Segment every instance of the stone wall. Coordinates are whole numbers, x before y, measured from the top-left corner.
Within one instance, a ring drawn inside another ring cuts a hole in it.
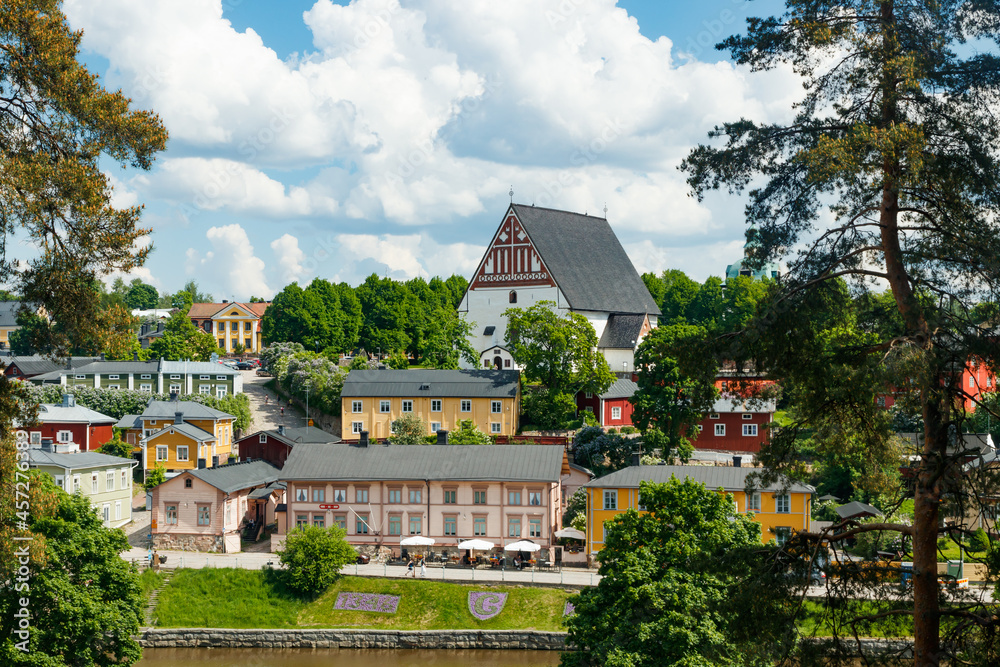
[[[144,648],[322,648],[431,649],[505,649],[528,650],[565,650],[566,633],[557,632],[498,630],[443,630],[409,631],[345,629],[187,629],[149,628],[140,633],[139,642]]]
[[[198,552],[219,553],[224,553],[224,544],[222,535],[190,534],[166,533],[154,533],[153,538],[154,548],[158,550],[168,550]]]

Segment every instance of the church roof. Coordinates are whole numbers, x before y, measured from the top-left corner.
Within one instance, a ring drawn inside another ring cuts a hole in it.
[[[573,310],[586,311],[661,314],[656,304],[608,222],[605,218],[539,207],[512,204],[511,207],[549,271]]]
[[[646,319],[644,314],[611,314],[598,344],[599,349],[609,348],[635,350]]]

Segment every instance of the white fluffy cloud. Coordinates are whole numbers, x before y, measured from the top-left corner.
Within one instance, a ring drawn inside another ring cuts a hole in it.
[[[189,248],[186,254],[188,275],[196,277],[201,284],[223,291],[216,298],[245,299],[252,295],[260,297],[268,297],[273,294],[264,277],[265,264],[261,259],[255,256],[253,247],[244,228],[237,223],[224,226],[209,228],[206,233],[208,248],[203,250]]]
[[[305,253],[299,248],[298,239],[287,233],[271,242],[270,246],[276,258],[280,272],[281,285],[299,281],[302,277],[304,272],[303,262],[306,257]]]

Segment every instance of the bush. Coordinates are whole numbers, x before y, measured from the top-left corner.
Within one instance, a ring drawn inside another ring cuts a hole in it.
[[[969,548],[974,551],[987,551],[990,547],[990,542],[987,534],[984,529],[980,527],[971,536],[969,540]]]
[[[154,468],[147,472],[145,482],[142,484],[147,492],[151,491],[152,489],[165,481],[165,466],[161,463],[157,463]]]
[[[284,575],[289,588],[307,597],[316,597],[335,582],[344,566],[356,560],[357,553],[344,539],[345,531],[335,526],[328,528],[309,526],[289,531],[283,548],[277,552],[280,561],[286,568]]]
[[[426,423],[413,413],[409,413],[401,416],[391,423],[393,435],[389,437],[389,443],[400,445],[413,445],[424,444],[426,436],[427,428]]]
[[[478,429],[472,420],[459,420],[458,425],[458,430],[449,434],[449,443],[457,445],[488,445],[493,444],[493,438]]]
[[[573,395],[550,391],[539,387],[535,387],[526,390],[522,395],[522,423],[529,423],[537,425],[540,429],[549,430],[563,428],[567,422],[573,419],[576,412],[576,405]]]
[[[629,435],[638,433],[638,429],[633,426],[625,426],[620,430],[621,434]]]

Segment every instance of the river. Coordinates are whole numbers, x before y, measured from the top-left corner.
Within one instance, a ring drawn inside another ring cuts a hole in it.
[[[340,667],[422,667],[427,666],[442,667],[553,667],[559,664],[559,651],[471,650],[394,650],[372,649],[234,649],[174,648],[170,649],[145,649],[138,667],[326,667],[333,665]]]

